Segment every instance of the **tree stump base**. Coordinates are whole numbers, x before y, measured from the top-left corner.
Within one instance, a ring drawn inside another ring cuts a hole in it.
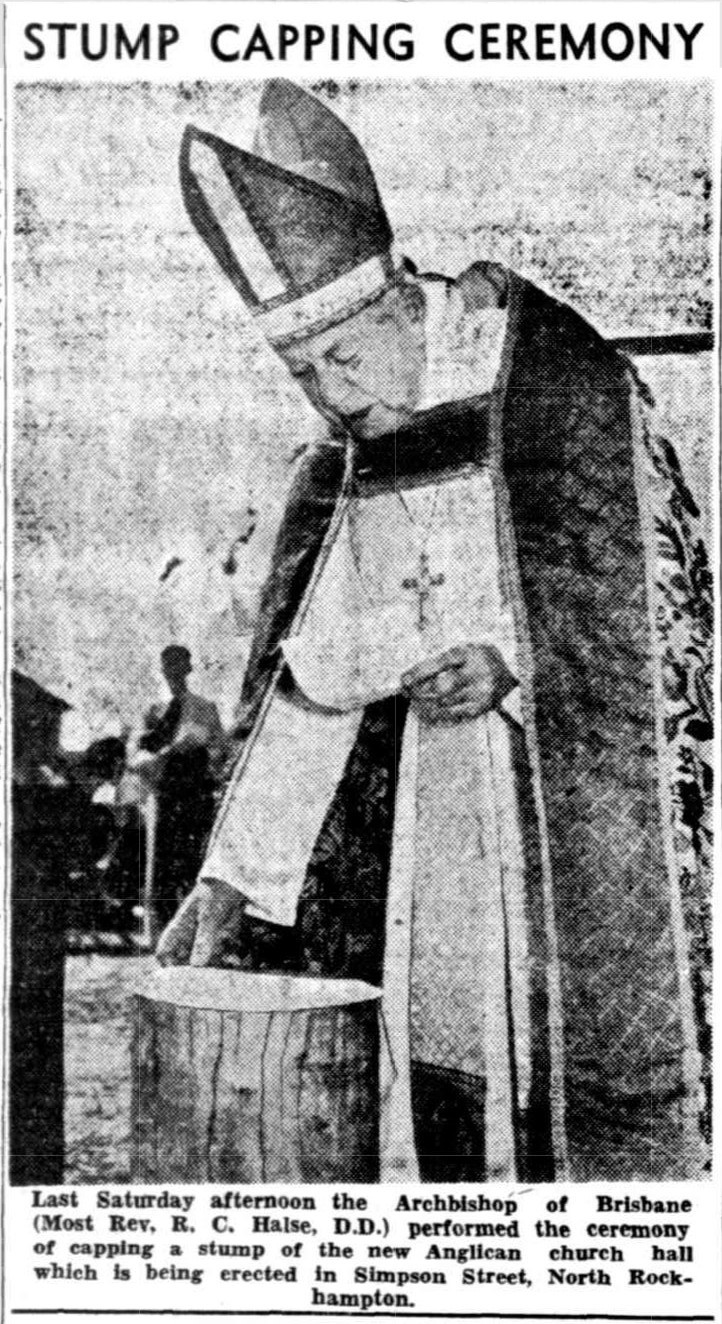
[[[182,967],[159,968],[133,1001],[132,1083],[133,1180],[147,1183],[376,1182],[379,1175],[379,990],[360,982]]]

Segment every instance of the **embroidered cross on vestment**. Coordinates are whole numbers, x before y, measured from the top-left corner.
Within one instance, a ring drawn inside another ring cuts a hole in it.
[[[417,576],[405,578],[402,582],[402,587],[417,592],[418,608],[417,624],[419,631],[423,632],[429,623],[429,619],[426,609],[433,589],[442,585],[445,581],[445,576],[441,574],[434,575],[430,572],[428,556],[424,550],[419,553],[419,567]]]

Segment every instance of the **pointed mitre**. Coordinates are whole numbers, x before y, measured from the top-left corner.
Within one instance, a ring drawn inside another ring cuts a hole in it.
[[[181,148],[180,169],[184,200],[194,225],[269,339],[278,347],[338,323],[375,300],[393,282],[392,233],[368,159],[350,129],[318,99],[285,80],[271,80],[265,87],[259,110],[259,121],[252,150],[246,151],[192,125],[186,128]]]

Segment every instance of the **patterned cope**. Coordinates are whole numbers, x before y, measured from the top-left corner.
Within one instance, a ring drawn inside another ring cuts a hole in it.
[[[650,410],[653,400],[642,388],[643,442],[653,500],[656,558],[656,624],[661,654],[664,700],[664,745],[672,794],[672,816],[679,885],[690,954],[690,969],[695,1016],[702,1059],[704,1098],[701,1123],[708,1140],[711,1106],[711,950],[712,922],[710,881],[712,872],[713,738],[712,652],[714,632],[713,579],[706,546],[699,530],[699,510],[685,482],[674,447],[666,438],[655,435]]]
[[[491,396],[429,415],[432,454],[446,426],[456,448],[491,465],[500,497],[500,543],[518,640],[524,729],[515,750],[527,883],[533,1064],[528,1110],[518,1120],[519,1172],[528,1179],[683,1179],[702,1175],[708,1107],[711,745],[710,645],[712,634],[711,574],[698,527],[699,515],[670,442],[655,435],[650,397],[631,366],[574,312],[516,276],[509,275],[509,320],[501,379]],[[242,958],[246,968],[298,971],[382,982],[386,889],[398,770],[406,709],[401,698],[370,705],[310,862],[295,928],[286,930],[247,919]],[[308,454],[297,475],[277,544],[239,710],[238,741],[249,735],[276,665],[278,641],[289,628],[335,507],[344,477],[344,450],[330,443]]]

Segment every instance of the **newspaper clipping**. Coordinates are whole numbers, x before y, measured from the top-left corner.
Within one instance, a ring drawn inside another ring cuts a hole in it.
[[[720,31],[717,2],[388,0],[168,3],[9,0],[4,6],[6,131],[5,770],[4,1307],[11,1317],[279,1316],[720,1321],[721,1201],[713,1132],[712,990],[717,567],[719,136]]]

